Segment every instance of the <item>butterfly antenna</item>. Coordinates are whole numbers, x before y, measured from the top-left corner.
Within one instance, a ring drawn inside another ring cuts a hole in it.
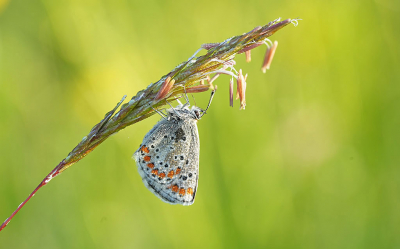
[[[195,105],[196,107],[197,105],[193,94],[191,94],[192,97],[194,101]]]
[[[202,117],[205,113],[206,115],[206,112],[210,106],[215,93],[216,89],[212,91],[211,94],[209,102],[207,107],[204,111]]]

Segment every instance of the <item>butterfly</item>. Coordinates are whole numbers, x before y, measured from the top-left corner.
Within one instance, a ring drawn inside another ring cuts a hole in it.
[[[166,109],[166,115],[157,111],[163,118],[145,135],[142,143],[133,155],[137,165],[139,173],[146,187],[154,194],[163,201],[172,204],[190,205],[194,203],[199,177],[199,161],[200,143],[197,125],[197,121],[201,119],[208,109],[210,105],[215,92],[213,90],[207,108],[204,110],[196,106],[189,108],[190,105],[186,95],[187,103],[183,105],[181,104],[174,108]]]

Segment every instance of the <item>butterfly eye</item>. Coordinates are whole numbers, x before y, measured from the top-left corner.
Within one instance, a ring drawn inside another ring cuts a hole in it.
[[[197,118],[199,118],[199,114],[200,115],[198,111],[196,109],[194,112]]]

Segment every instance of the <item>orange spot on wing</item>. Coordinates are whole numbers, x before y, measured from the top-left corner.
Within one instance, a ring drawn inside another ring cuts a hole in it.
[[[146,165],[150,168],[154,168],[154,164],[152,163],[150,163]]]
[[[141,149],[142,152],[149,153],[149,149],[145,146],[142,146]]]
[[[158,173],[158,169],[155,169],[151,171],[151,173],[157,175]]]
[[[178,167],[175,174],[179,174],[181,171],[180,167],[179,169]]]
[[[171,186],[171,190],[174,192],[178,192],[179,188],[178,185],[174,184],[176,185]]]
[[[164,173],[163,173],[159,174],[160,179],[161,178],[164,178],[166,174]]]
[[[148,161],[147,162],[151,160],[151,157],[149,156],[145,156],[144,159],[144,161]]]
[[[170,178],[172,178],[174,174],[174,172],[172,169],[168,174],[167,176]]]
[[[192,188],[188,188],[187,190],[187,194],[192,195],[193,195],[193,189]]]
[[[179,193],[181,195],[185,195],[186,190],[184,188],[180,188]]]

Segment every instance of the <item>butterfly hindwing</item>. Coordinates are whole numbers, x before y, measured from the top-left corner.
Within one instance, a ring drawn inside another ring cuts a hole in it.
[[[184,118],[176,119],[171,118],[167,119],[161,119],[146,135],[140,147],[134,154],[139,172],[146,186],[158,197],[162,200],[168,203],[175,204],[191,205],[193,203],[197,187],[199,168],[199,141],[196,120],[192,118]]]

